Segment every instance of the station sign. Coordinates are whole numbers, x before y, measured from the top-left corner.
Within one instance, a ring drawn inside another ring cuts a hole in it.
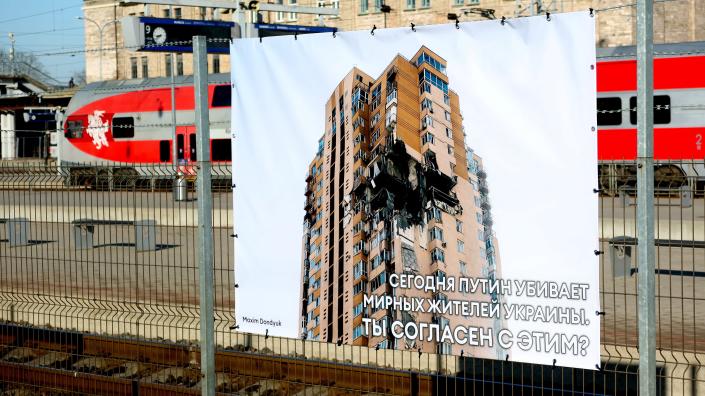
[[[146,17],[129,16],[122,19],[123,33],[125,40],[125,46],[136,51],[167,52],[192,52],[191,39],[195,36],[206,36],[208,53],[229,54],[229,42],[237,30],[234,22]]]
[[[318,26],[308,26],[300,25],[280,24],[257,23],[253,25],[257,31],[257,37],[265,37],[300,34],[321,33],[330,33],[337,32],[338,29],[334,27]]]

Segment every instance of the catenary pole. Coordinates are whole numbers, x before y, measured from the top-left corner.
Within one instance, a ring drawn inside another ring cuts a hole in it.
[[[637,136],[637,230],[638,244],[637,248],[638,270],[638,318],[639,346],[639,394],[643,396],[656,396],[655,335],[655,258],[654,235],[654,183],[653,160],[653,117],[654,113],[653,96],[653,0],[637,0]]]
[[[215,357],[214,334],[214,293],[212,215],[211,171],[210,156],[209,108],[208,103],[208,79],[206,37],[202,36],[193,36],[193,58],[196,128],[196,134],[198,138],[197,149],[198,172],[197,177],[198,227],[198,253],[200,308],[201,372],[202,395],[215,396]]]

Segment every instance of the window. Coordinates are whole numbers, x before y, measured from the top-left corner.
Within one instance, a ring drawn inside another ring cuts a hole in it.
[[[482,216],[480,212],[476,212],[476,218],[478,223],[482,223]]]
[[[447,145],[447,150],[448,154],[453,155],[454,152],[453,147],[452,145]]]
[[[354,279],[356,280],[360,278],[361,276],[366,275],[366,263],[364,260],[360,260],[354,265],[353,269]]]
[[[424,98],[421,103],[421,110],[428,109],[429,109],[429,112],[433,113],[432,101],[428,98]]]
[[[161,140],[159,145],[160,155],[160,162],[169,162],[171,158],[171,145],[169,140]]]
[[[452,352],[452,345],[449,343],[443,342],[438,344],[438,353],[444,355],[450,355]]]
[[[363,14],[368,12],[368,0],[360,0],[360,13]]]
[[[456,219],[456,230],[458,233],[462,233],[463,231],[463,225],[462,221]]]
[[[112,124],[112,132],[113,138],[134,138],[134,117],[114,117]]]
[[[474,198],[475,205],[476,207],[480,207],[480,198],[476,196]]]
[[[453,138],[452,131],[449,127],[446,127],[445,129],[446,135],[447,137],[452,139]]]
[[[232,161],[232,143],[230,139],[213,139],[211,145],[211,153],[212,161]]]
[[[451,116],[450,112],[446,111],[445,112],[445,117],[446,121],[451,121]]]
[[[480,248],[480,257],[482,260],[486,260],[486,249],[482,248]]]
[[[177,69],[176,71],[176,75],[180,76],[184,74],[183,54],[180,54],[180,53],[176,55],[176,60],[177,66],[176,64]]]
[[[424,62],[428,64],[435,69],[444,74],[446,73],[446,67],[433,57],[428,54],[424,52],[418,57],[416,62],[417,66],[421,66]],[[422,7],[428,7],[424,4],[428,3],[430,7],[430,0],[422,0]],[[430,71],[429,74],[433,74]],[[447,95],[447,91],[445,91]]]
[[[363,303],[361,302],[353,308],[353,316],[355,317],[361,315],[363,311]]]
[[[622,102],[620,97],[610,97],[606,98],[597,98],[597,126],[617,125],[621,125],[622,121]]]
[[[200,7],[199,10],[200,19],[203,20],[207,19],[206,18],[206,7]]]
[[[332,0],[331,3],[332,7],[336,9],[339,9],[340,7],[340,0]]]
[[[406,8],[409,9],[414,9],[416,6],[416,1],[414,0],[407,0],[406,4]]]
[[[166,18],[171,18],[171,12],[170,8],[168,8],[163,10],[163,17]]]
[[[433,126],[433,118],[429,115],[427,115],[422,118],[422,129],[425,129],[429,127]]]
[[[373,291],[380,287],[386,283],[387,276],[386,272],[381,272],[380,274],[371,281],[371,291]]]
[[[444,94],[444,104],[449,105],[450,105],[450,99],[448,94]]]
[[[181,8],[174,8],[174,15],[175,19],[181,19],[182,17],[182,12]]]
[[[147,78],[149,77],[148,62],[148,57],[144,56],[142,57],[141,58],[142,74],[142,78]]]
[[[432,240],[436,240],[444,241],[442,228],[436,227],[432,227],[429,231],[429,239]]]
[[[353,339],[356,339],[362,336],[365,336],[364,330],[365,332],[365,326],[361,324],[361,325],[358,326],[354,328],[353,333]]]
[[[374,142],[378,140],[380,136],[380,130],[378,129],[372,133],[371,138],[372,142]]]
[[[431,253],[431,255],[432,261],[436,262],[434,261],[444,262],[445,259],[443,250],[439,248],[434,248]]]
[[[218,54],[214,54],[216,55],[213,55],[212,66],[212,72],[215,74],[220,73],[220,58]]]
[[[81,138],[83,135],[83,123],[79,119],[74,121],[68,121],[65,136],[70,139],[73,138]]]
[[[131,57],[130,60],[131,72],[130,74],[132,79],[138,78],[138,71],[137,58],[135,57]]]
[[[465,276],[467,276],[467,264],[463,261],[459,261],[459,269],[461,274]]]
[[[355,255],[362,252],[364,254],[366,254],[365,243],[365,241],[360,241],[354,245],[353,248],[353,254]]]
[[[457,251],[460,253],[464,253],[464,242],[460,240],[457,240]]]
[[[367,283],[364,281],[357,283],[353,286],[353,291],[354,295],[356,295],[366,290]]]
[[[425,93],[430,93],[431,91],[431,84],[427,82],[424,81],[420,86],[420,94],[422,95]]]
[[[173,71],[172,60],[172,55],[170,54],[166,54],[165,57],[165,73],[167,77],[170,77],[171,76]]]
[[[441,210],[438,208],[434,206],[429,210],[429,214],[428,215],[430,220],[432,219],[439,223],[442,221]]]
[[[229,85],[217,85],[214,89],[212,101],[212,107],[231,107],[231,90]]]
[[[462,5],[464,4],[464,0],[454,0],[454,5]]]
[[[426,132],[422,137],[422,145],[425,144],[429,143],[432,144],[434,143],[434,135],[429,132]]]
[[[276,15],[276,20],[279,21],[283,21],[284,19],[284,12],[277,12]],[[283,0],[276,0],[276,2],[275,3],[279,5],[284,5]]]
[[[183,160],[184,158],[184,153],[183,149],[184,145],[184,135],[179,134],[178,136],[177,134],[177,159],[179,160]]]
[[[421,0],[421,7],[424,8],[430,8],[430,0]]]
[[[292,21],[296,21],[297,19],[297,13],[292,13],[289,13],[289,20]],[[289,5],[292,6],[297,6],[297,0],[289,0]]]
[[[372,116],[371,122],[371,126],[375,126],[379,121],[381,117],[380,113],[378,112]]]
[[[446,94],[448,94],[448,84],[442,79],[433,73],[428,70],[424,69],[419,74],[419,83],[424,82],[424,81],[429,82],[433,85],[440,89]],[[429,61],[424,60],[425,63]],[[429,58],[432,59],[434,58]]]
[[[195,133],[193,133],[189,135],[189,140],[190,160],[193,161],[197,161],[197,152],[196,141],[196,137]]]
[[[484,241],[484,234],[483,230],[479,229],[481,230],[478,230],[477,234],[478,240],[483,241]]]
[[[654,124],[667,124],[671,122],[670,96],[666,95],[655,95],[653,98],[654,111],[653,116],[653,120]],[[632,125],[637,125],[637,114],[636,110],[637,106],[637,101],[636,97],[630,97],[630,121]]]

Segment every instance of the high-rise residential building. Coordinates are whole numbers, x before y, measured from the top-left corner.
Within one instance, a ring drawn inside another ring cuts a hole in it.
[[[495,277],[499,264],[499,255],[495,248],[485,174],[478,171],[481,161],[475,154],[468,157],[458,95],[450,87],[444,58],[423,46],[410,60],[398,54],[376,79],[354,67],[333,91],[325,105],[326,130],[318,144],[318,151],[310,165],[306,182],[302,277],[301,333],[309,339],[392,349],[410,349],[436,353],[496,357],[494,350],[408,339],[395,340],[389,333],[376,337],[366,332],[362,318],[370,318],[391,325],[392,321],[438,324],[442,327],[463,325],[488,327],[496,324],[490,319],[436,315],[370,307],[363,304],[363,295],[393,295],[388,281],[391,274],[414,274],[437,277]],[[397,290],[394,295],[429,299],[490,301],[490,296],[472,295],[458,291],[433,293],[410,289]]]

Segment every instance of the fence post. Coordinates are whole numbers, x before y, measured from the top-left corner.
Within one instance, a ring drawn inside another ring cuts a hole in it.
[[[638,292],[639,373],[639,394],[643,396],[656,396],[655,335],[655,267],[654,226],[654,180],[653,155],[653,0],[637,0],[637,129],[638,137],[637,170],[637,226]]]
[[[207,50],[205,36],[193,36],[193,65],[196,121],[198,172],[197,177],[198,227],[198,257],[200,302],[201,386],[201,395],[215,396],[215,386],[214,306],[213,251],[211,174],[208,90]]]

